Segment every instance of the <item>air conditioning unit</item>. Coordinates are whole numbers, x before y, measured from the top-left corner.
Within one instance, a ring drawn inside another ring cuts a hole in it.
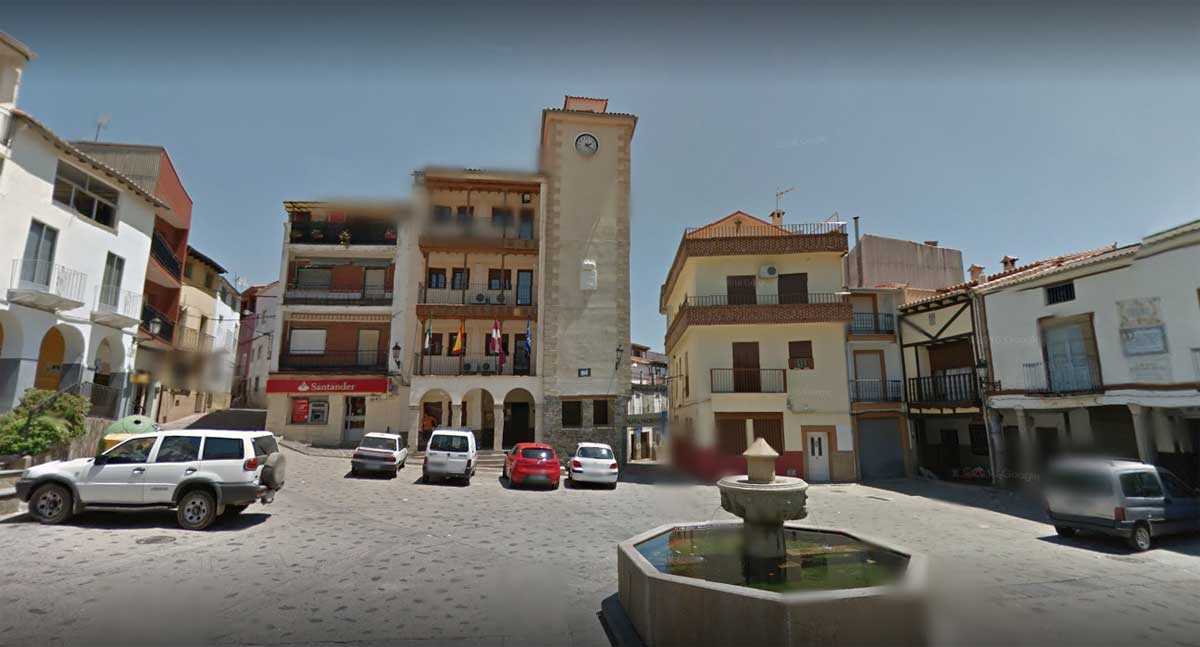
[[[480,363],[479,367],[480,373],[486,375],[491,374],[495,372],[493,362],[493,360],[485,359]]]
[[[489,300],[489,297],[487,292],[480,290],[473,293],[471,297],[471,301],[476,304],[487,304]]]
[[[464,360],[462,367],[463,374],[468,375],[472,375],[478,372],[478,367],[476,362],[469,360]]]
[[[766,279],[774,279],[778,277],[778,271],[775,265],[764,265],[760,267],[758,277]]]

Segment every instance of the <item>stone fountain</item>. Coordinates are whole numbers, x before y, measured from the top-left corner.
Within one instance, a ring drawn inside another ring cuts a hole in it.
[[[800,526],[790,523],[807,517],[807,483],[799,478],[775,475],[776,452],[760,438],[744,454],[748,474],[720,479],[721,507],[743,521],[667,524],[618,544],[619,599],[626,616],[646,645],[920,645],[925,643],[925,558],[884,541],[842,529]]]

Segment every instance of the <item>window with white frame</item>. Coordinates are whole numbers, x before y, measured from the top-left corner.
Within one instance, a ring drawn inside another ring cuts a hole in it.
[[[115,227],[119,194],[117,189],[66,163],[59,160],[53,190],[53,202],[69,207],[84,217],[108,227]]]
[[[326,330],[322,329],[292,329],[290,335],[289,348],[289,352],[295,354],[319,354],[325,352],[326,334]]]

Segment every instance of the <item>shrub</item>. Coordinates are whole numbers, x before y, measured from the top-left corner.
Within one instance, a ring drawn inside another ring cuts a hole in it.
[[[16,408],[0,416],[0,454],[38,455],[81,436],[86,432],[85,420],[90,407],[89,400],[79,395],[29,388]]]

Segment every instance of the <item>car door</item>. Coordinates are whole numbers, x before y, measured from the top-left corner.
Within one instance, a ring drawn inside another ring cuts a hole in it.
[[[200,466],[200,452],[202,436],[194,434],[182,434],[178,435],[164,435],[152,460],[144,468],[145,491],[144,500],[146,504],[170,503],[178,484],[199,470]]]
[[[1136,521],[1149,521],[1154,532],[1169,531],[1165,511],[1165,497],[1159,482],[1154,473],[1146,471],[1121,472],[1119,479],[1124,496],[1127,520]]]
[[[1159,468],[1158,475],[1166,495],[1164,503],[1167,531],[1172,532],[1183,532],[1196,530],[1200,521],[1200,502],[1197,498],[1195,490],[1186,485],[1183,481],[1167,470]]]
[[[138,505],[143,504],[146,466],[159,437],[154,436],[129,439],[103,455],[103,460],[92,464],[77,484],[80,495],[84,503],[90,505]]]

